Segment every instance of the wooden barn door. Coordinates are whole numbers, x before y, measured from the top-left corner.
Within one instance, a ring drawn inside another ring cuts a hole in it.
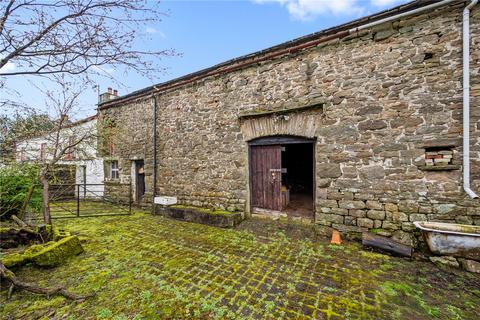
[[[281,145],[261,145],[259,146],[251,146],[250,152],[250,174],[252,193],[252,208],[258,208],[279,211],[281,210]]]

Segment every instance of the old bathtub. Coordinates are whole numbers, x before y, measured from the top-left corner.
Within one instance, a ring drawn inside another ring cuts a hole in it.
[[[448,255],[473,259],[478,260],[480,259],[480,226],[465,225],[434,222],[421,222],[414,222],[415,227],[422,231],[424,238],[432,252],[441,255]]]

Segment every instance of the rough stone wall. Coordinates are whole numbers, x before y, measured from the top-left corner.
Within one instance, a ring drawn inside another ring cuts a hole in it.
[[[252,133],[243,131],[238,117],[243,111],[268,110],[322,101],[326,104],[315,122],[316,152],[316,223],[327,228],[333,227],[346,232],[377,228],[378,232],[408,243],[412,242],[413,220],[438,220],[480,225],[480,205],[478,200],[469,200],[462,190],[461,154],[462,112],[462,87],[461,4],[385,25],[357,35],[323,44],[303,52],[161,93],[158,97],[159,112],[158,117],[158,194],[176,196],[182,204],[249,211],[248,164],[248,151],[246,139]],[[136,155],[144,157],[146,174],[151,175],[151,104],[148,98],[101,111],[117,119],[118,123],[129,128],[130,140],[118,147],[118,157],[123,161]],[[480,7],[476,6],[471,15],[471,154],[472,188],[480,193]],[[424,171],[426,147],[442,147],[453,151],[451,171]],[[128,175],[130,166],[121,164],[121,173]],[[255,135],[261,135],[262,129],[257,126]],[[151,192],[151,177],[146,186]],[[271,128],[265,128],[265,134],[271,134]],[[298,134],[298,127],[290,133]]]
[[[98,121],[99,125],[99,154],[104,157],[106,172],[108,169],[109,161],[114,160],[118,161],[120,179],[113,181],[106,179],[105,184],[105,193],[125,202],[129,201],[130,184],[132,183],[132,161],[144,159],[145,179],[146,189],[142,204],[146,204],[152,201],[153,161],[153,111],[151,99],[138,103],[130,104],[120,108],[114,108],[100,112]],[[134,188],[132,185],[132,197],[134,200]],[[108,172],[105,173],[105,177],[108,177]]]

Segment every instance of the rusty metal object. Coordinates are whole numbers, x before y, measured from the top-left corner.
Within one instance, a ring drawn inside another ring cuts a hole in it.
[[[414,222],[416,228],[422,231],[424,238],[433,254],[448,255],[467,258],[469,259],[480,260],[480,226],[465,225],[434,222]]]

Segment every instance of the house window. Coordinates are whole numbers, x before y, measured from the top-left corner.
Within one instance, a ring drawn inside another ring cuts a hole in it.
[[[111,180],[115,180],[119,179],[119,174],[118,161],[116,160],[112,160],[114,161],[110,161],[110,167],[109,176]]]

